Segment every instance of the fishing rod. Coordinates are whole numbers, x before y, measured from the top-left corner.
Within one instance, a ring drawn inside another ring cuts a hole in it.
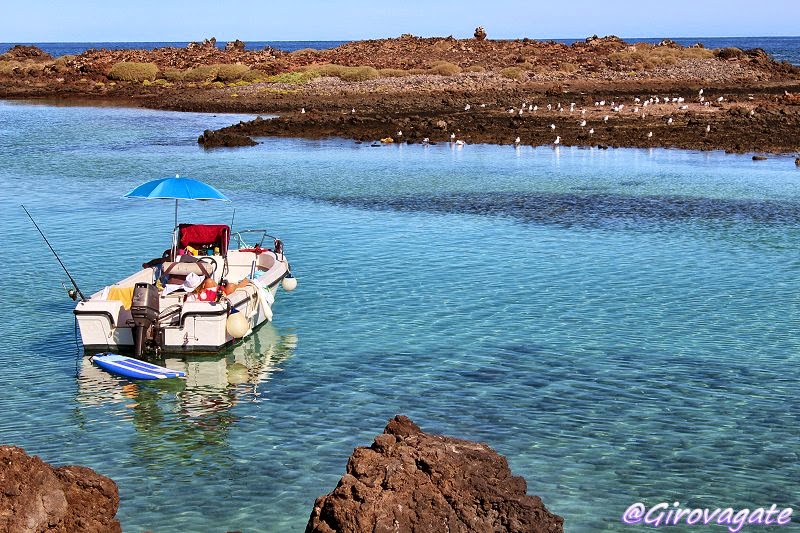
[[[26,213],[54,255],[69,278],[70,281],[74,287],[77,294],[84,303],[87,299],[83,294],[77,284],[56,252],[50,244],[48,240],[33,218],[23,204],[21,207]],[[67,292],[74,301],[75,299],[75,292],[69,291]]]

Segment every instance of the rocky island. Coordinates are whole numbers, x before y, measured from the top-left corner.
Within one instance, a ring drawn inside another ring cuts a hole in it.
[[[213,39],[179,48],[171,47],[152,50],[89,50],[77,56],[52,57],[32,46],[16,46],[0,57],[0,98],[70,99],[175,110],[249,113],[277,117],[237,124],[219,131],[197,132],[204,147],[251,145],[258,136],[341,137],[370,142],[443,142],[548,145],[659,147],[763,153],[800,153],[800,67],[775,61],[760,49],[707,49],[700,43],[686,48],[667,39],[657,44],[627,42],[615,37],[591,37],[571,45],[530,39],[490,40],[479,27],[472,38],[401,36],[397,38],[351,42],[333,49],[286,52],[271,48],[248,51],[242,41],[229,42],[222,50]]]

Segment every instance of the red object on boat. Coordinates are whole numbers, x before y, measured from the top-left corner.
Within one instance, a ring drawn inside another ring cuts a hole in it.
[[[203,245],[210,245],[219,247],[221,255],[227,255],[230,233],[230,227],[226,225],[198,224],[179,224],[179,239],[180,247],[184,248],[188,246],[192,246],[196,248]]]

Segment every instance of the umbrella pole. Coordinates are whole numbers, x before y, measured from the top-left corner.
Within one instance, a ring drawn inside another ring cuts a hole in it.
[[[173,261],[177,260],[177,232],[178,224],[177,220],[178,206],[178,200],[176,197],[175,202],[175,221],[172,234],[172,259]]]

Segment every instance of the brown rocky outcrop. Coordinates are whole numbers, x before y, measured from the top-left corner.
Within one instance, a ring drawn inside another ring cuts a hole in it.
[[[226,51],[244,51],[246,46],[244,42],[238,39],[231,42],[227,42],[225,48]]]
[[[248,136],[233,132],[205,130],[198,138],[198,143],[205,148],[233,147],[252,146],[259,144]]]
[[[23,533],[31,532],[66,533],[80,532],[87,533],[108,533],[121,532],[121,526],[115,515],[119,505],[118,487],[112,480],[85,467],[77,466],[52,467],[37,457],[27,455],[23,449],[13,446],[0,446],[0,531]]]
[[[0,55],[0,60],[9,61],[15,60],[20,61],[28,60],[35,61],[44,61],[53,60],[52,56],[35,46],[27,45],[14,45],[5,53]]]
[[[406,416],[398,416],[389,421],[383,434],[377,436],[372,446],[356,448],[348,462],[346,472],[333,492],[317,499],[305,532],[427,532],[440,531],[463,532],[492,532],[496,531],[546,533],[563,532],[563,519],[547,510],[539,497],[526,495],[526,480],[511,474],[506,459],[484,444],[425,433]]]

